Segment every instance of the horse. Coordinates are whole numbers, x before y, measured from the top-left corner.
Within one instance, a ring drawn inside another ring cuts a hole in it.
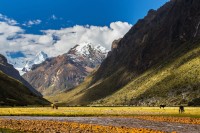
[[[160,109],[163,108],[163,109],[167,106],[165,105],[160,105]]]
[[[52,109],[58,109],[58,106],[54,104],[51,104]]]
[[[184,107],[185,106],[179,106],[179,113],[181,113],[185,112]]]

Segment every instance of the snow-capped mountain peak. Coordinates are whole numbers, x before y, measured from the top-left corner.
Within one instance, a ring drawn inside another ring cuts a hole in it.
[[[46,60],[48,57],[48,55],[42,51],[40,51],[36,56],[34,59],[34,64],[39,64]]]
[[[23,75],[24,78],[28,81],[44,95],[50,95],[65,91],[73,88],[82,82],[83,82],[85,77],[89,74],[98,66],[99,66],[106,57],[107,53],[107,51],[103,46],[99,45],[95,45],[91,43],[80,43],[82,44],[78,44],[72,48],[66,53],[62,55],[56,56],[58,57],[52,57],[51,59],[47,60],[41,64],[36,66],[30,71]]]
[[[82,63],[84,65],[88,67],[94,68],[98,65],[106,58],[108,51],[108,50],[101,45],[99,45],[101,44],[97,45],[91,43],[86,42],[78,44],[71,49],[69,51],[67,54],[74,62]]]
[[[90,55],[92,51],[98,51],[98,52],[103,54],[104,52],[105,56],[108,52],[108,50],[104,47],[101,45],[100,44],[96,45],[93,44],[88,42],[86,42],[78,44],[73,48],[71,50],[75,51],[76,54],[80,55],[84,55],[85,56]]]
[[[35,58],[33,58],[33,59],[28,61],[23,69],[23,71],[30,71],[33,65],[42,63],[44,61],[48,58],[48,55],[42,51],[40,51],[40,52],[36,54]]]
[[[107,56],[108,50],[101,45],[99,44],[97,45],[92,43],[86,42],[78,44],[69,50],[68,53],[65,53],[73,60],[71,61],[82,63],[89,66],[94,67],[97,65],[99,65],[106,56]],[[48,56],[45,52],[41,51],[36,54],[35,55],[31,53],[24,53],[25,56],[23,57],[13,58],[7,55],[7,58],[10,64],[12,64],[20,73],[22,75],[27,72],[31,70],[33,65],[36,65],[41,63],[45,61],[48,57]]]
[[[101,52],[106,54],[110,51],[106,49],[106,48],[99,44],[100,45],[97,45],[93,48],[100,52]]]

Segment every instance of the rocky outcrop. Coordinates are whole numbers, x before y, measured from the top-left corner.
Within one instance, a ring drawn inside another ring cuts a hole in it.
[[[118,48],[118,45],[120,41],[122,38],[121,38],[117,40],[114,40],[111,47],[111,51],[113,51],[113,50]]]

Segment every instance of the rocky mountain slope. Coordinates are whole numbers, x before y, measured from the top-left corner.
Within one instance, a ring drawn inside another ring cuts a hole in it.
[[[82,105],[87,104],[112,105],[141,105],[145,106],[150,105],[152,106],[162,104],[173,105],[188,104],[200,97],[200,69],[199,65],[200,61],[199,55],[200,51],[200,31],[199,27],[200,23],[200,4],[199,0],[171,0],[156,11],[150,10],[145,18],[138,21],[132,28],[117,44],[112,50],[103,62],[98,70],[90,80],[87,80],[82,87],[79,87],[69,92],[62,94],[61,103],[68,104],[78,104]],[[68,96],[73,99],[68,100]]]
[[[44,62],[38,65],[33,66],[32,71],[28,72],[22,76],[28,81],[28,82],[40,92],[44,95],[50,95],[71,89],[80,84],[89,73],[102,62],[105,58],[107,54],[107,50],[103,47],[100,45],[94,45],[90,43],[82,43],[69,50],[69,52],[60,56],[54,58],[50,58],[48,59]]]
[[[41,97],[41,94],[32,88],[23,78],[19,76],[19,72],[18,71],[14,69],[12,65],[8,64],[6,59],[4,56],[0,55],[0,105],[41,105],[49,104],[49,102]]]

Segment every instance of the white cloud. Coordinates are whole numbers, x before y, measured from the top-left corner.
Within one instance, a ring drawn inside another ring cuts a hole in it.
[[[110,27],[104,26],[105,27],[96,26],[92,26],[86,25],[88,26],[83,26],[77,25],[73,27],[61,29],[62,30],[50,30],[42,31],[46,34],[53,36],[57,36],[61,39],[54,44],[54,49],[56,50],[52,51],[53,56],[54,55],[58,55],[54,52],[61,53],[65,53],[72,47],[77,44],[85,42],[90,42],[94,44],[100,44],[110,50],[112,42],[116,39],[122,38],[128,31],[128,30],[133,26],[125,22],[119,22],[121,21],[118,22],[114,22],[110,24]]]
[[[18,24],[17,21],[16,21],[13,19],[9,18],[6,16],[0,13],[0,21],[2,21],[8,23],[10,25],[17,25]]]
[[[40,36],[38,42],[39,43],[41,44],[52,45],[54,41],[52,36],[50,35],[42,35],[44,36]]]
[[[20,27],[16,26],[14,26],[10,25],[5,22],[0,22],[0,51],[3,51],[15,48],[11,46],[13,46],[13,42],[15,42],[10,40],[10,39],[15,38],[20,34],[24,32],[23,31]]]
[[[4,22],[0,22],[0,53],[4,53],[7,51],[21,51],[25,54],[34,55],[40,51],[44,51],[46,53],[51,57],[60,55],[66,53],[71,48],[77,44],[85,42],[90,42],[94,44],[100,44],[105,47],[109,50],[113,41],[120,38],[124,36],[132,26],[132,25],[125,22],[122,22],[118,21],[120,22],[115,22],[111,23],[109,27],[107,26],[92,26],[88,25],[84,26],[78,25],[72,27],[60,29],[61,30],[47,30],[43,31],[43,35],[30,34],[26,34],[22,28],[18,26],[14,26],[8,23]],[[35,24],[38,22],[34,21],[36,22],[30,23],[31,24]],[[38,23],[42,23],[39,20]]]
[[[26,22],[23,24],[21,25],[31,27],[33,25],[37,25],[41,24],[42,21],[38,19],[36,20],[30,20],[27,22]]]

